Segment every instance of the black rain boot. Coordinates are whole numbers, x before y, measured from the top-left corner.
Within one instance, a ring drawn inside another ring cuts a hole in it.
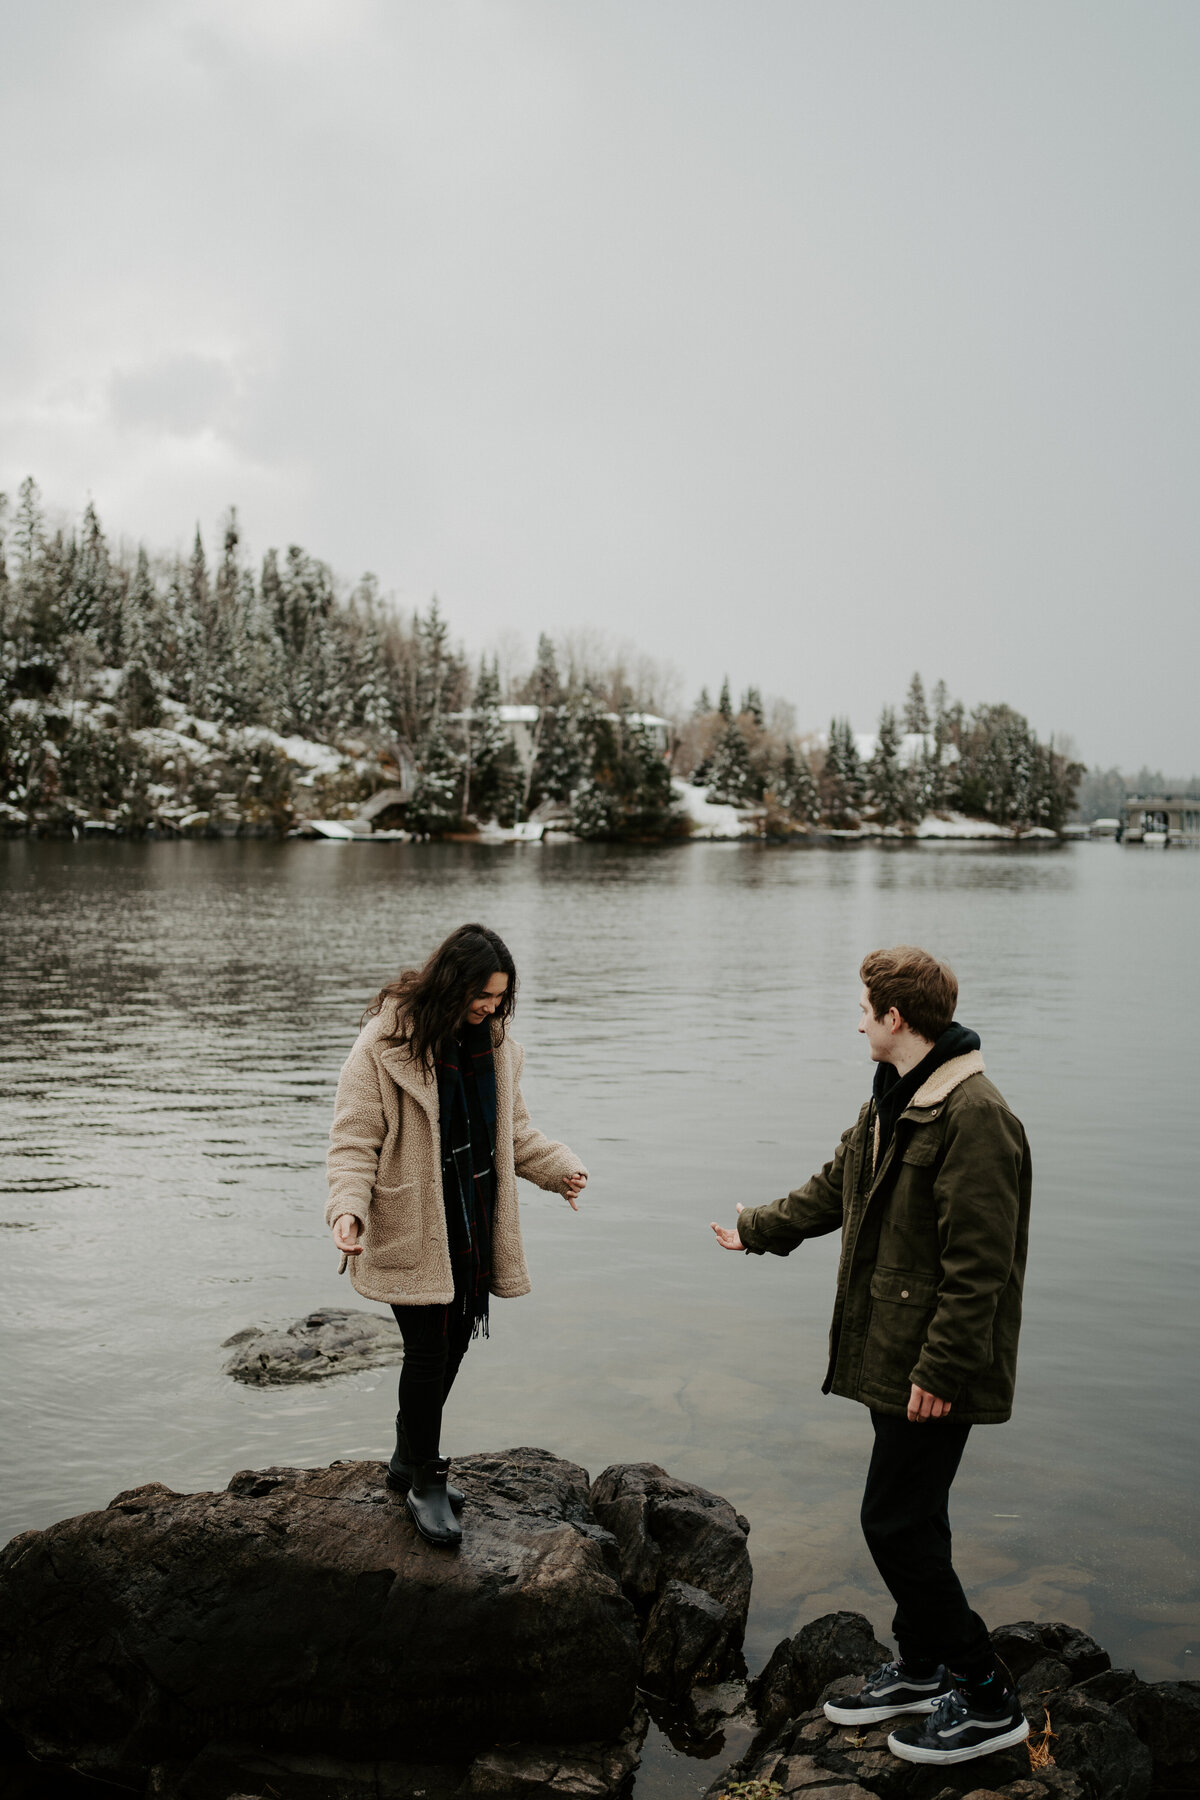
[[[420,1534],[430,1542],[438,1546],[457,1547],[462,1541],[462,1529],[451,1510],[447,1490],[448,1459],[439,1458],[434,1461],[414,1466],[412,1483],[406,1497],[406,1507]]]
[[[396,1493],[407,1494],[413,1482],[414,1463],[401,1415],[396,1416],[396,1448],[389,1462],[385,1479],[387,1487]],[[465,1497],[461,1489],[447,1482],[447,1496],[454,1511],[461,1511],[465,1503]]]

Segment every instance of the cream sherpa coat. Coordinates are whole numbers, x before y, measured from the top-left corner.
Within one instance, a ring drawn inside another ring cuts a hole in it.
[[[387,1043],[395,1028],[395,1010],[389,1007],[366,1024],[341,1071],[327,1162],[329,1198],[324,1217],[330,1226],[341,1214],[352,1214],[363,1224],[362,1254],[349,1259],[353,1285],[364,1297],[387,1304],[418,1305],[449,1304],[454,1294],[442,1195],[437,1079],[411,1063],[404,1048]],[[531,1289],[519,1226],[516,1175],[552,1192],[584,1165],[566,1145],[550,1141],[532,1126],[519,1086],[524,1051],[493,1024],[497,1097],[492,1295],[518,1297]]]

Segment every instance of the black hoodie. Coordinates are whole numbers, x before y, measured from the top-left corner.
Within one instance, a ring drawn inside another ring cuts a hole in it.
[[[879,1125],[879,1139],[875,1168],[879,1168],[892,1138],[897,1120],[927,1079],[945,1062],[981,1047],[981,1040],[976,1032],[955,1021],[942,1033],[922,1060],[904,1076],[900,1076],[890,1063],[878,1063],[874,1077],[873,1094]]]

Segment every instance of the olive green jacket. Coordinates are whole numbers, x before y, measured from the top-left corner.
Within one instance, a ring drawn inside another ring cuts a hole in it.
[[[879,1128],[874,1102],[869,1100],[822,1171],[781,1200],[741,1212],[737,1229],[748,1252],[787,1255],[805,1239],[842,1229],[842,1247],[824,1392],[833,1391],[885,1414],[904,1415],[912,1383],[952,1403],[951,1417],[964,1423],[1001,1423],[1012,1413],[1031,1189],[1031,1159],[1023,1127],[984,1072],[983,1058],[975,1051],[946,1062],[925,1082],[901,1116],[879,1169],[873,1172]]]

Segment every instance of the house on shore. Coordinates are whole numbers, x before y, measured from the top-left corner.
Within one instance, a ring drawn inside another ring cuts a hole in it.
[[[1187,845],[1200,846],[1200,797],[1184,795],[1129,796],[1122,809],[1121,839],[1126,843],[1154,842],[1166,845]]]

